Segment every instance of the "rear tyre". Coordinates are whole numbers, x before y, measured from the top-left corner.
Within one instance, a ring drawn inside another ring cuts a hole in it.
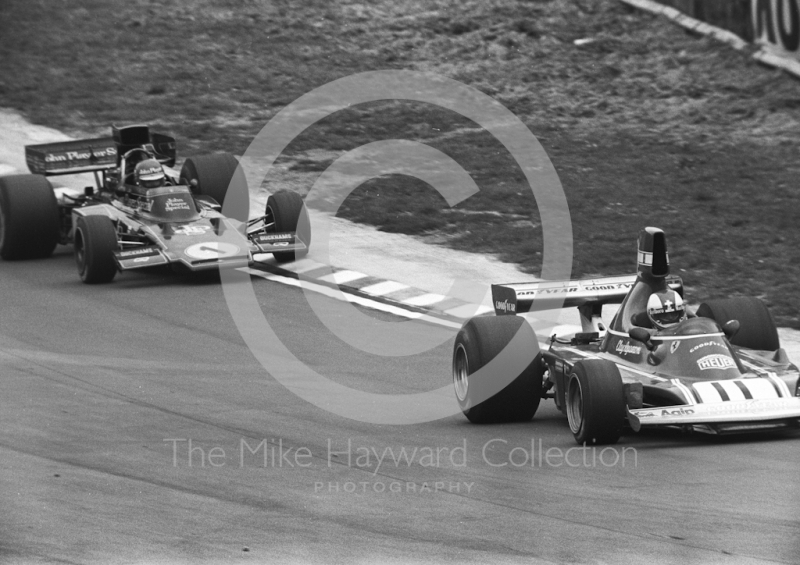
[[[736,297],[734,298],[710,300],[700,305],[696,313],[699,316],[713,319],[721,326],[734,319],[739,321],[740,329],[729,341],[733,344],[745,348],[766,351],[776,351],[780,346],[780,340],[775,323],[769,311],[760,299],[753,297]]]
[[[524,363],[535,350],[537,342],[535,332],[523,318],[516,316],[483,316],[470,319],[457,334],[453,356],[453,375],[456,397],[462,411],[471,423],[517,422],[531,421],[541,401],[544,369],[541,353],[536,354],[524,370],[513,377],[510,383],[494,395],[488,396],[498,387],[500,378],[507,381],[508,375],[490,375],[480,374],[480,381],[475,373],[488,364],[502,351],[507,355],[505,365]],[[506,349],[518,331],[522,332],[521,341]]]
[[[311,234],[309,217],[302,198],[296,193],[286,190],[280,190],[269,196],[266,206],[265,215],[265,224],[269,233],[294,232],[306,244],[307,249],[300,251],[274,252],[273,255],[278,262],[286,262],[299,259],[306,255],[311,242]]]
[[[566,410],[570,428],[578,444],[612,444],[617,442],[621,436],[625,419],[625,404],[622,380],[618,369],[614,363],[609,361],[596,359],[576,362],[568,379],[566,395]]]
[[[89,284],[99,284],[111,282],[118,271],[114,257],[114,253],[118,248],[117,232],[109,217],[98,215],[92,215],[79,217],[76,223],[74,247],[79,274],[83,282]]]
[[[242,221],[247,221],[249,206],[249,194],[247,187],[246,179],[237,159],[233,155],[226,153],[221,153],[190,158],[185,161],[180,173],[180,182],[189,186],[194,193],[198,195],[209,196],[223,206],[229,193],[236,196],[231,199],[224,211],[227,216]]]
[[[59,241],[59,215],[58,206],[52,186],[43,175],[13,175],[0,177],[0,256],[5,260],[17,260],[49,257]]]

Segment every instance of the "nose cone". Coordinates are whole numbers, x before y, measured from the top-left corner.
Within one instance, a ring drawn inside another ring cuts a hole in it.
[[[638,245],[638,274],[644,278],[661,278],[666,277],[669,273],[669,261],[668,257],[665,233],[661,229],[653,227],[647,227],[639,232]]]

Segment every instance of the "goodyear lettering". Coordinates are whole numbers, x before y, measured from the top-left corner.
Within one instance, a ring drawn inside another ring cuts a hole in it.
[[[632,286],[628,284],[620,283],[618,284],[614,284],[594,286],[590,286],[585,288],[584,290],[589,291],[615,290],[625,289]]]
[[[496,310],[504,312],[511,312],[516,313],[516,304],[513,302],[509,302],[507,298],[506,300],[501,301],[496,301],[495,306]]]
[[[710,346],[714,345],[722,347],[725,347],[724,344],[714,341],[708,341],[697,345],[693,347],[689,350],[689,353],[692,353],[696,351],[701,348]]]
[[[584,286],[576,286],[552,288],[542,288],[533,290],[519,291],[517,296],[527,296],[544,295],[563,294],[583,292],[594,292],[613,291],[626,290],[632,287],[632,283],[611,283],[607,284],[595,284]]]
[[[715,413],[750,413],[765,412],[777,410],[784,410],[788,408],[798,408],[797,404],[791,402],[788,398],[787,400],[750,400],[734,402],[709,404],[704,406],[704,412]]]
[[[702,359],[697,360],[698,367],[702,370],[735,368],[736,364],[732,358],[728,356],[719,354],[713,354],[700,358]]]

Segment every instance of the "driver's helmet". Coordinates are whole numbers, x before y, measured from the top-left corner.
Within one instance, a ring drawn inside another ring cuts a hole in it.
[[[159,162],[154,159],[146,159],[137,164],[134,171],[135,182],[142,188],[154,188],[164,186],[165,182],[165,174]]]
[[[686,319],[686,312],[683,300],[679,294],[672,289],[650,294],[647,305],[647,315],[655,328],[660,329],[664,329],[674,325]]]

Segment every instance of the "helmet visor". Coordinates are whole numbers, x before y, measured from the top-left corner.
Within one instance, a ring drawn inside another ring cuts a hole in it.
[[[161,177],[145,179],[140,179],[140,185],[144,188],[154,188],[159,187],[164,185],[164,176]]]
[[[657,311],[652,313],[651,317],[656,324],[663,327],[675,324],[682,320],[684,313],[683,307],[679,309],[674,309],[670,311]]]

